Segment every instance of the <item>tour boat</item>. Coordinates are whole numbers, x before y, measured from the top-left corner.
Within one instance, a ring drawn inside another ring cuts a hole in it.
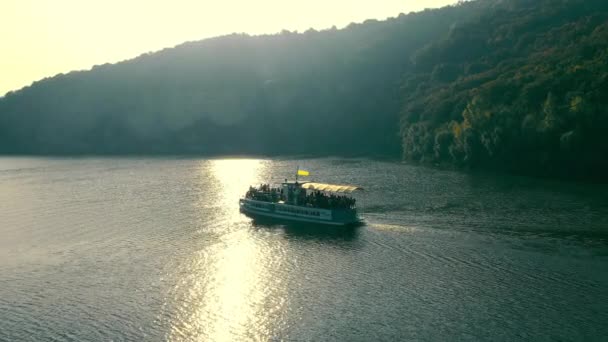
[[[297,178],[292,182],[285,181],[278,187],[272,187],[267,184],[263,184],[258,187],[251,187],[244,197],[239,200],[240,211],[251,216],[257,216],[296,221],[340,226],[360,224],[362,221],[357,212],[356,199],[347,195],[353,192],[363,190],[359,186],[330,184],[311,182],[298,182]],[[297,175],[308,175],[307,171],[298,171]]]

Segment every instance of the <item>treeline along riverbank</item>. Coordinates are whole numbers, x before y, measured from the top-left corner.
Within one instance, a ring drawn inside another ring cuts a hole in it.
[[[477,0],[417,13],[403,14],[384,21],[371,20],[339,30],[292,32],[261,36],[238,34],[187,43],[116,64],[108,64],[47,78],[0,98],[0,154],[203,154],[330,155],[402,158],[412,161],[580,179],[607,180],[608,171],[608,140],[603,135],[608,129],[608,2],[601,0]]]

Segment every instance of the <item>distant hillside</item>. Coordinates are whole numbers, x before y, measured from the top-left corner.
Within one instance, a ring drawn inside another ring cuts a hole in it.
[[[608,180],[608,139],[604,136],[608,130],[608,0],[507,0],[499,1],[451,27],[444,35],[413,54],[415,67],[406,74],[403,89],[402,131],[403,154],[406,159],[453,164],[462,166],[492,168],[530,174],[575,178]]]
[[[608,178],[608,140],[601,137],[608,128],[608,65],[608,0],[477,0],[443,8],[404,15],[381,22],[372,20],[340,30],[312,31],[264,36],[233,35],[189,43],[119,63],[45,79],[0,99],[0,154],[289,154],[403,157],[408,160],[568,177]]]
[[[300,34],[287,32],[266,36],[250,36],[237,34],[185,44],[113,65],[102,65],[85,72],[75,72],[46,79],[6,96],[0,103],[0,153],[78,154],[83,153],[117,154],[130,153],[262,154],[365,155],[400,156],[399,113],[402,103],[399,92],[400,77],[412,67],[409,56],[429,42],[441,37],[457,19],[466,15],[466,5],[407,15],[381,22],[373,21],[352,25],[342,30],[310,31]]]

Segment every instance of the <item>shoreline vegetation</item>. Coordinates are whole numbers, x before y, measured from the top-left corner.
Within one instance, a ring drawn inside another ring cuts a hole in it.
[[[274,35],[252,36],[237,34],[188,43],[121,62],[47,78],[0,98],[0,155],[93,156],[214,156],[231,155],[254,156],[335,156],[389,159],[467,170],[486,170],[572,180],[608,181],[608,87],[608,2],[601,0],[473,0],[438,9],[400,15],[383,21],[370,20],[341,29],[311,30],[301,33],[284,31]]]

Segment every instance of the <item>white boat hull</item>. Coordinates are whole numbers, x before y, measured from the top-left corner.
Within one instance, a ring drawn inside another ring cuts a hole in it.
[[[241,212],[251,215],[267,217],[278,219],[302,222],[341,226],[357,224],[361,222],[354,209],[344,210],[333,210],[310,207],[295,206],[282,203],[276,203],[253,200],[254,199],[240,199],[239,203]]]

